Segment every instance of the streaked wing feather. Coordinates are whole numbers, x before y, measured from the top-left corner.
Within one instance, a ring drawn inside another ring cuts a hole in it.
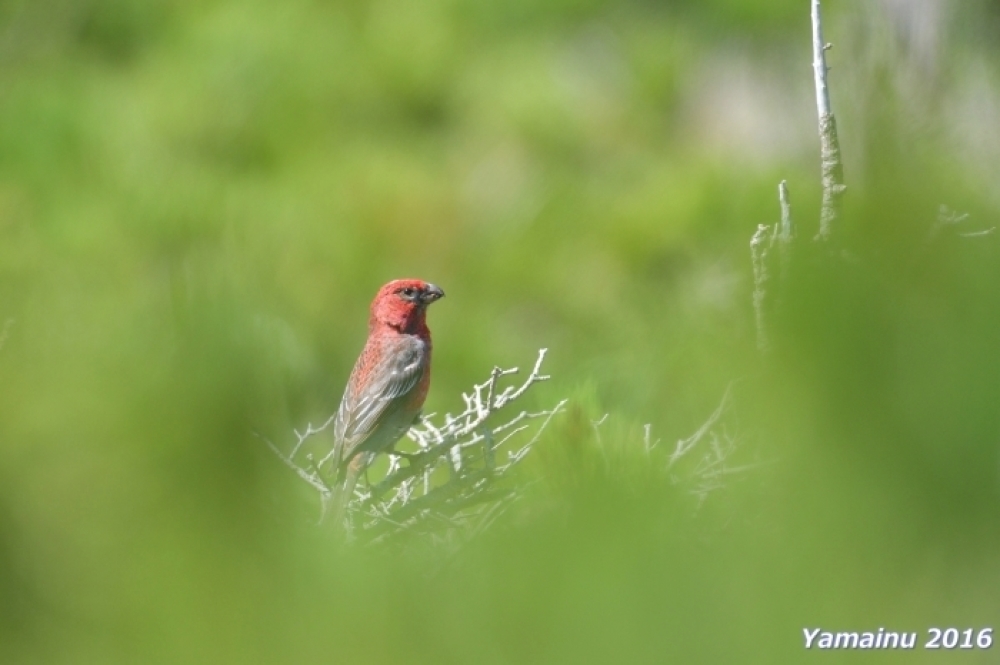
[[[407,337],[393,342],[396,348],[383,350],[377,363],[370,371],[373,381],[362,394],[356,394],[350,387],[342,400],[335,424],[335,444],[339,449],[335,456],[337,467],[363,442],[373,433],[389,411],[395,400],[411,391],[419,381],[423,373],[425,346],[419,339]]]

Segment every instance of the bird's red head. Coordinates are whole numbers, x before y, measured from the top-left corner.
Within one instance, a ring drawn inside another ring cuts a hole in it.
[[[401,332],[412,334],[426,333],[425,312],[428,305],[444,296],[443,290],[433,284],[417,279],[402,279],[389,282],[382,287],[371,304],[370,326],[387,325]]]

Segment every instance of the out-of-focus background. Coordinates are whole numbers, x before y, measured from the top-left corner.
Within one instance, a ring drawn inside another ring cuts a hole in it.
[[[827,2],[825,35],[848,186],[843,220],[829,254],[809,250],[820,196],[808,0],[670,2],[578,0],[305,1],[49,0],[0,4],[0,661],[7,663],[366,663],[803,662],[803,628],[916,630],[999,626],[1000,542],[1000,234],[971,235],[1000,225],[1000,14],[994,2],[936,0]],[[343,548],[327,526],[317,527],[314,497],[250,432],[256,429],[279,441],[332,412],[365,333],[367,303],[381,283],[404,275],[433,280],[449,294],[429,312],[437,350],[430,412],[461,409],[460,392],[498,366],[529,365],[543,346],[552,378],[524,406],[542,408],[569,396],[570,410],[552,423],[524,471],[531,488],[495,529],[456,551]],[[770,319],[773,349],[766,362],[755,349],[749,240],[757,224],[778,221],[777,182],[787,178],[799,232],[795,276]],[[725,421],[732,470],[703,501],[688,490],[701,450],[687,468],[662,469],[666,453],[703,423],[734,379],[734,399]],[[872,662],[945,662],[946,654],[920,649],[873,656]],[[661,445],[647,457],[641,433],[645,423]],[[952,653],[963,662],[986,662],[992,652]]]

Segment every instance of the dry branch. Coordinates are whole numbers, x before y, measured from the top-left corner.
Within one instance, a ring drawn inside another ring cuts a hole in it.
[[[418,449],[416,453],[388,452],[389,463],[380,477],[373,478],[369,469],[368,482],[360,485],[349,500],[347,511],[355,531],[369,541],[378,541],[396,535],[468,528],[475,533],[494,520],[516,493],[516,489],[500,483],[528,453],[552,418],[563,410],[566,400],[559,401],[553,408],[534,412],[522,410],[494,424],[490,418],[521,398],[532,385],[550,379],[540,371],[547,351],[541,348],[530,374],[518,385],[501,386],[502,379],[519,373],[518,368],[493,368],[488,379],[462,395],[465,409],[456,415],[445,413],[443,422],[435,422],[433,414],[423,417],[406,435]],[[332,472],[323,470],[333,445],[332,436],[327,435],[318,447],[318,452],[304,452],[308,448],[315,448],[320,434],[326,432],[334,419],[332,415],[319,428],[308,424],[304,431],[295,431],[296,439],[286,455],[268,439],[263,440],[283,463],[320,495],[323,513],[332,494]],[[538,421],[534,436],[517,448],[514,443],[534,422]]]
[[[768,265],[768,258],[770,250],[774,243],[776,235],[775,227],[761,224],[753,236],[750,243],[754,283],[753,302],[758,350],[765,353],[769,347],[769,340],[766,319],[767,290],[770,279],[770,273]]]
[[[832,233],[833,226],[840,214],[841,199],[845,189],[840,149],[835,116],[832,111],[827,81],[828,68],[826,64],[825,51],[832,47],[823,40],[820,0],[812,0],[813,65],[819,125],[820,144],[822,197],[819,232],[816,238],[823,241],[829,240]]]

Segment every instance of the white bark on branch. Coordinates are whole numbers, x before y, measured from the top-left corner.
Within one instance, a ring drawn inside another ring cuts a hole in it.
[[[491,416],[523,396],[532,385],[550,378],[540,371],[547,349],[541,349],[530,373],[520,385],[500,387],[500,379],[519,373],[518,368],[505,369],[494,367],[488,379],[462,395],[465,409],[457,415],[444,414],[444,424],[435,424],[433,414],[424,417],[406,433],[419,449],[416,453],[388,452],[389,464],[385,472],[356,488],[348,506],[355,528],[365,529],[368,541],[382,540],[393,535],[466,525],[477,531],[498,515],[498,506],[516,495],[516,488],[499,486],[498,481],[526,456],[554,416],[563,410],[567,400],[562,400],[552,408],[535,412],[520,411],[495,424],[488,422]],[[304,431],[295,431],[296,439],[287,455],[265,437],[260,437],[282,462],[319,493],[324,514],[332,493],[330,480],[314,460],[314,453],[323,460],[329,455],[330,437],[315,437],[328,429],[336,416],[331,416],[319,427],[307,426]],[[513,441],[528,429],[534,419],[539,421],[533,437],[516,449],[511,448]],[[498,460],[497,453],[505,453],[505,458]],[[437,471],[447,466],[447,475]]]
[[[775,227],[761,224],[751,239],[751,255],[754,281],[753,304],[754,309],[758,351],[765,352],[769,349],[769,338],[767,329],[766,312],[768,282],[770,281],[770,272],[768,268],[768,256],[776,236]]]
[[[828,241],[833,231],[833,227],[840,213],[841,199],[845,189],[840,149],[835,117],[831,108],[827,77],[828,69],[826,62],[825,53],[831,46],[823,41],[820,0],[812,0],[813,65],[820,136],[822,198],[819,233],[816,238],[822,241]]]

